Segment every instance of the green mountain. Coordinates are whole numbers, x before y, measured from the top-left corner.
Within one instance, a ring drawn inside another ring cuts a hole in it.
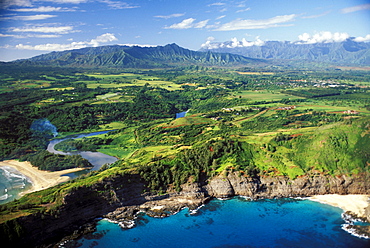
[[[321,62],[329,63],[344,64],[366,65],[370,65],[370,42],[357,42],[352,39],[347,39],[346,41],[340,42],[306,44],[304,44],[298,42],[280,41],[267,41],[260,45],[246,46],[240,41],[236,43],[231,41],[218,43],[212,43],[207,47],[203,47],[200,51],[209,51],[236,54],[252,58],[281,60],[295,60]]]
[[[54,52],[38,56],[28,59],[15,61],[14,63],[22,65],[36,65],[80,67],[102,67],[125,68],[151,68],[184,65],[224,66],[229,66],[244,65],[254,63],[263,62],[263,60],[249,58],[239,55],[212,52],[210,51],[202,52],[185,49],[175,44],[171,44],[164,46],[151,47],[127,46],[122,46],[118,45],[97,47],[91,47],[73,50],[58,52]]]

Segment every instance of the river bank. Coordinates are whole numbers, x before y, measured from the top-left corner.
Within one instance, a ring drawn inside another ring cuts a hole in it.
[[[38,168],[33,166],[30,162],[24,161],[26,162],[22,162],[15,160],[7,160],[5,161],[0,161],[0,166],[10,167],[15,169],[25,176],[30,179],[32,183],[32,187],[28,190],[21,193],[21,195],[45,189],[56,185],[60,183],[68,181],[71,178],[63,175],[70,173],[78,172],[87,168],[76,168],[59,171],[52,172],[39,170]]]

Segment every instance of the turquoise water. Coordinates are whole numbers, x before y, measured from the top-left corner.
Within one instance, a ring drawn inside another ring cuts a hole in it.
[[[162,218],[152,218],[142,214],[135,228],[124,230],[117,225],[106,220],[99,221],[96,232],[78,240],[76,246],[81,247],[123,247],[128,248],[141,247],[150,248],[154,247],[169,248],[177,247],[196,248],[206,248],[211,247],[215,248],[270,247],[313,247],[317,248],[326,247],[337,247],[350,248],[370,247],[370,240],[357,238],[342,230],[341,225],[345,223],[341,218],[342,209],[307,200],[288,199],[251,201],[241,198],[235,198],[228,200],[213,200],[192,215],[186,208],[172,217]]]

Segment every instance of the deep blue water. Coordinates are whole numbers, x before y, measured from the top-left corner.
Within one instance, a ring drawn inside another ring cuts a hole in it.
[[[370,247],[370,241],[355,237],[340,228],[344,222],[341,218],[342,209],[307,200],[287,199],[251,201],[240,198],[234,198],[229,200],[213,200],[193,215],[186,209],[170,217],[164,218],[153,218],[142,215],[135,228],[124,230],[117,225],[106,220],[99,221],[96,232],[77,241],[79,247],[122,247],[129,248],[140,247],[151,248],[155,247],[168,248],[180,247],[189,248],[206,248],[211,247],[215,248],[268,247],[285,247],[319,248],[323,247],[354,248]]]

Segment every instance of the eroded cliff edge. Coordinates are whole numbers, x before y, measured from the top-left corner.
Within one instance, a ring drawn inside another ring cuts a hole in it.
[[[63,206],[52,212],[38,213],[18,218],[1,224],[1,236],[8,240],[7,246],[18,247],[45,247],[49,244],[54,244],[66,236],[70,235],[82,226],[96,218],[104,216],[116,221],[127,221],[140,211],[145,211],[150,215],[165,216],[178,211],[184,207],[195,208],[215,197],[225,198],[239,195],[250,197],[254,199],[265,198],[298,197],[327,194],[370,194],[370,182],[369,177],[365,175],[332,177],[332,176],[317,175],[300,177],[293,180],[286,177],[259,177],[255,178],[240,176],[236,173],[231,173],[226,176],[219,176],[200,183],[189,183],[182,186],[182,192],[168,192],[162,195],[155,195],[147,193],[146,182],[138,175],[117,175],[88,187],[77,188],[63,198]],[[370,222],[370,206],[366,212],[366,218]]]

